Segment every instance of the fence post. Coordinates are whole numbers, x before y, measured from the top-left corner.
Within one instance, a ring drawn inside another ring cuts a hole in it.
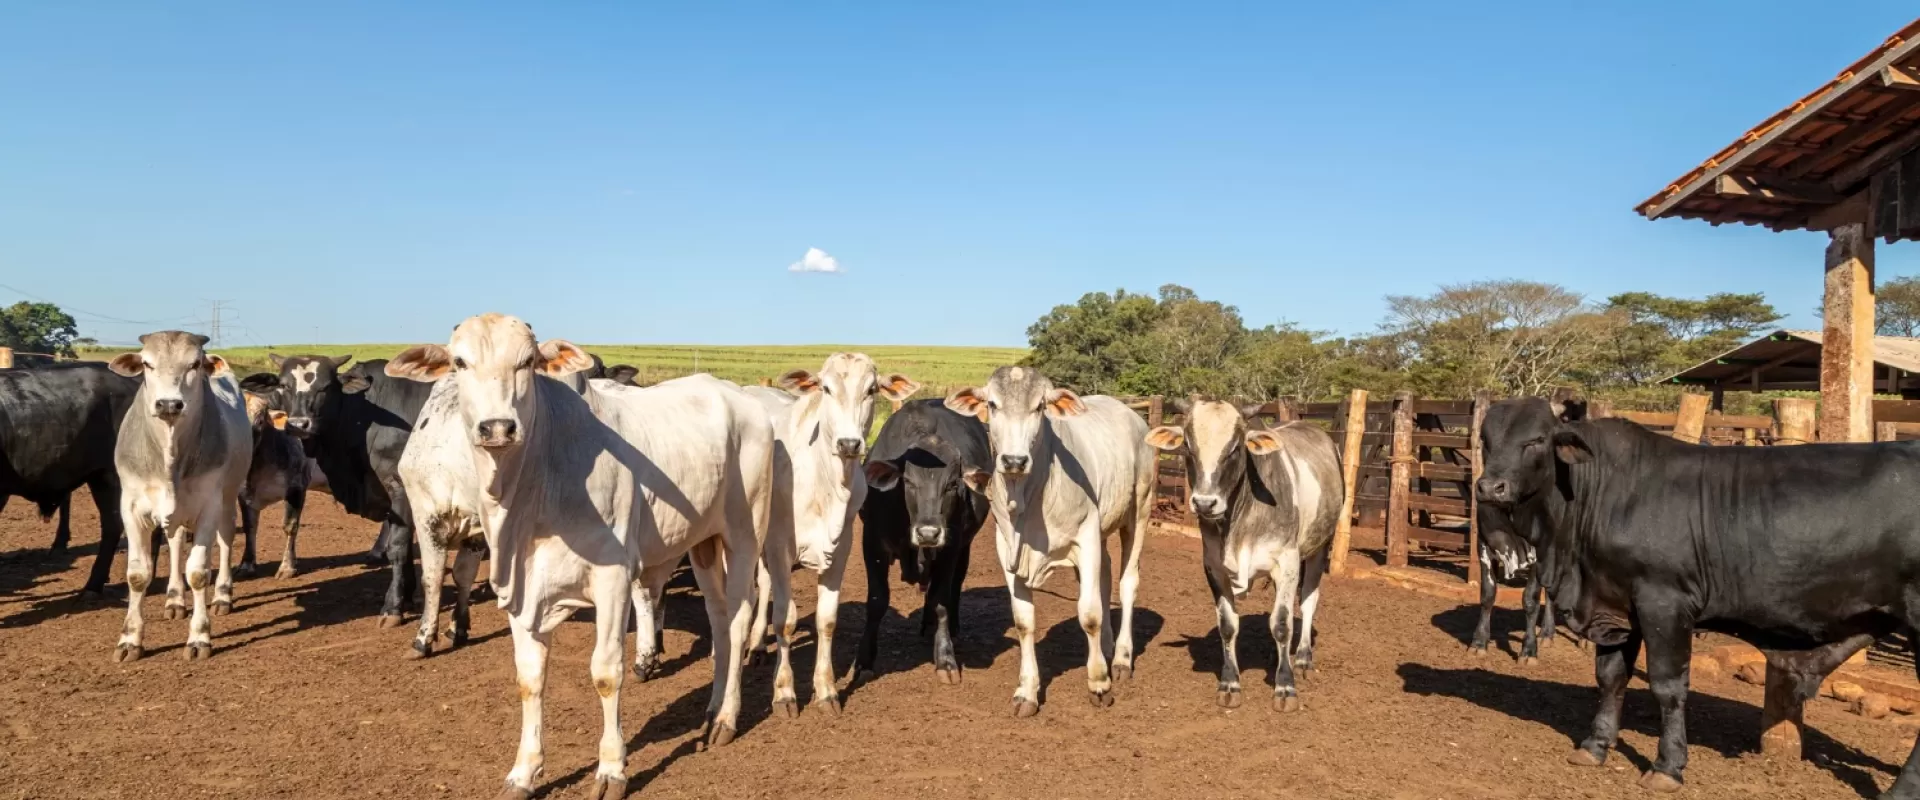
[[[1875,435],[1874,440],[1878,442],[1890,442],[1898,440],[1897,425],[1891,422],[1880,422],[1875,424]]]
[[[1481,451],[1481,432],[1487,409],[1492,401],[1491,391],[1479,390],[1474,393],[1471,422],[1469,431],[1471,468],[1467,494],[1469,521],[1469,529],[1467,557],[1469,585],[1478,586],[1482,579],[1480,554],[1480,527],[1478,515],[1477,482],[1483,472],[1483,455]]]
[[[1816,440],[1816,405],[1813,400],[1805,398],[1779,398],[1774,400],[1775,422],[1773,436],[1775,445],[1786,444],[1790,445],[1810,443]]]
[[[7,368],[12,368],[14,364],[13,352],[11,348],[7,347],[0,347],[0,369]]]
[[[1359,464],[1365,425],[1368,393],[1365,389],[1353,389],[1348,400],[1343,437],[1342,461],[1344,494],[1341,513],[1331,545],[1330,570],[1333,575],[1345,575],[1345,561],[1350,548],[1351,532],[1355,514]]]
[[[1706,394],[1686,393],[1681,395],[1675,426],[1671,435],[1675,439],[1693,444],[1705,444],[1705,420],[1711,399]]]
[[[1390,461],[1390,479],[1386,537],[1387,541],[1387,566],[1404,567],[1408,562],[1408,541],[1410,520],[1409,495],[1413,460],[1414,398],[1412,393],[1403,391],[1396,394],[1393,404],[1393,431]]]
[[[1147,423],[1150,427],[1158,427],[1164,424],[1164,398],[1160,395],[1153,395],[1148,398],[1149,408],[1148,406]]]

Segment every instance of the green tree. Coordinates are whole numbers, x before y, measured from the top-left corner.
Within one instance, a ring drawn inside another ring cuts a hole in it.
[[[1409,360],[1407,377],[1415,390],[1432,396],[1463,397],[1482,388],[1510,395],[1538,395],[1565,384],[1575,369],[1594,360],[1612,331],[1613,319],[1588,307],[1582,296],[1557,285],[1517,280],[1494,280],[1444,286],[1429,296],[1388,296],[1389,316],[1382,330]]]
[[[22,301],[0,310],[0,344],[20,352],[46,354],[67,357],[74,357],[73,344],[79,338],[75,319],[53,304]],[[23,356],[20,360],[31,361],[41,358],[34,356]]]
[[[1878,287],[1876,294],[1876,328],[1878,334],[1907,337],[1920,337],[1920,276],[1907,276],[1890,280]]]
[[[1604,311],[1618,320],[1618,328],[1608,344],[1606,356],[1587,369],[1591,382],[1636,384],[1656,381],[1733,348],[1782,318],[1760,293],[1718,293],[1699,300],[1669,297],[1643,292],[1629,292],[1610,297]]]
[[[1110,294],[1101,292],[1087,293],[1074,305],[1058,305],[1028,328],[1030,351],[1023,363],[1040,369],[1056,382],[1089,394],[1114,393],[1152,393],[1163,380],[1152,373],[1144,352],[1144,339],[1162,313],[1158,303],[1151,297],[1119,289]],[[1156,388],[1142,388],[1142,383]]]

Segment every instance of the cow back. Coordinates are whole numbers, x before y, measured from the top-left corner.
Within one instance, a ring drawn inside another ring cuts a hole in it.
[[[81,485],[92,475],[112,472],[116,434],[139,389],[140,380],[114,374],[104,363],[62,363],[43,367],[0,370],[0,495],[15,494],[33,497],[65,493]]]

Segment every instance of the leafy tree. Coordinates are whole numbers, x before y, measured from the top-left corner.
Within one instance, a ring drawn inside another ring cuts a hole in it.
[[[0,310],[0,344],[20,352],[50,354],[55,356],[74,357],[73,344],[79,338],[75,319],[53,304],[22,301]],[[24,356],[20,360],[31,361],[40,357]]]
[[[1907,276],[1890,280],[1878,287],[1876,294],[1876,326],[1878,334],[1883,335],[1910,337],[1920,336],[1920,276]]]
[[[1643,292],[1630,292],[1610,297],[1605,311],[1619,319],[1619,326],[1611,340],[1607,357],[1589,367],[1590,379],[1598,383],[1644,383],[1658,380],[1731,349],[1782,318],[1760,293],[1717,293],[1700,300],[1669,297]]]
[[[1588,307],[1580,295],[1556,285],[1517,280],[1497,280],[1445,286],[1430,296],[1388,296],[1389,316],[1383,329],[1397,338],[1404,351],[1419,367],[1409,376],[1421,392],[1435,396],[1462,397],[1484,388],[1511,395],[1542,394],[1565,382],[1572,369],[1594,360],[1614,321]]]
[[[1152,392],[1139,384],[1158,386],[1160,379],[1145,373],[1144,338],[1162,313],[1154,298],[1119,289],[1110,294],[1098,292],[1086,294],[1074,305],[1058,305],[1027,329],[1031,349],[1024,363],[1039,368],[1056,382],[1089,393]]]

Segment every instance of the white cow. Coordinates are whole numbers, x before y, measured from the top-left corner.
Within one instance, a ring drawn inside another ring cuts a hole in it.
[[[1095,706],[1111,705],[1113,681],[1131,678],[1134,655],[1132,617],[1139,582],[1138,565],[1151,505],[1155,463],[1144,420],[1115,398],[1100,396],[1078,397],[1031,368],[1005,367],[996,370],[985,387],[956,389],[944,401],[949,410],[987,420],[996,468],[987,490],[996,526],[996,545],[1011,594],[1013,617],[1021,648],[1020,678],[1013,700],[1013,713],[1022,718],[1038,713],[1039,672],[1034,650],[1034,615],[1031,595],[1060,565],[1077,565],[1080,586],[1079,619],[1089,643],[1088,687]],[[1119,536],[1122,563],[1120,582],[1121,620],[1117,640],[1107,621],[1113,572],[1104,552],[1108,536]]]
[[[902,401],[920,388],[904,375],[879,376],[870,357],[857,353],[836,353],[827,357],[818,374],[798,369],[779,378],[782,389],[750,387],[746,390],[766,408],[776,436],[773,515],[760,567],[759,600],[749,640],[756,649],[763,642],[770,623],[775,633],[778,661],[773,698],[774,708],[793,718],[799,711],[790,659],[790,645],[797,614],[787,582],[794,564],[819,574],[815,623],[816,639],[813,684],[815,705],[836,715],[842,709],[831,655],[842,583],[852,544],[851,524],[867,493],[864,471],[860,468],[878,397]]]
[[[142,385],[125,416],[116,442],[115,463],[122,487],[120,512],[127,531],[144,532],[159,528],[166,533],[171,564],[165,613],[170,620],[186,615],[181,592],[182,577],[193,595],[189,636],[183,654],[187,660],[202,660],[212,654],[210,615],[224,615],[232,609],[232,549],[235,511],[251,458],[252,438],[243,394],[225,360],[205,352],[206,336],[165,330],[140,337],[141,351],[117,356],[109,364],[117,374],[142,377]],[[136,660],[144,655],[141,604],[154,573],[145,534],[129,537],[127,564],[130,609],[113,657],[117,663]],[[219,555],[217,579],[209,581],[208,548],[217,544]],[[183,568],[182,551],[188,531],[194,535]]]
[[[562,339],[538,343],[530,327],[514,317],[487,313],[456,326],[448,345],[414,347],[387,363],[388,375],[426,381],[447,377],[457,391],[456,411],[443,420],[467,433],[482,525],[491,553],[491,582],[512,629],[523,718],[521,742],[502,800],[525,800],[542,766],[542,697],[552,632],[579,607],[595,607],[595,645],[589,668],[602,705],[603,730],[591,799],[625,796],[625,743],[619,719],[622,651],[630,597],[647,616],[654,613],[641,586],[656,576],[663,585],[681,555],[690,553],[711,620],[715,670],[709,709],[709,743],[729,742],[737,728],[741,651],[750,621],[753,568],[759,558],[771,500],[772,433],[762,410],[736,388],[709,378],[640,390],[593,380],[584,397],[560,382],[537,379],[539,373],[560,377],[592,366],[589,355]]]
[[[409,655],[416,658],[430,656],[438,642],[441,591],[449,553],[453,554],[455,605],[450,641],[454,648],[466,643],[470,627],[470,597],[483,546],[478,476],[474,466],[472,436],[466,426],[458,424],[460,410],[457,382],[444,379],[435,384],[416,421],[398,465],[398,474],[404,486],[421,560],[423,597],[421,621]]]

